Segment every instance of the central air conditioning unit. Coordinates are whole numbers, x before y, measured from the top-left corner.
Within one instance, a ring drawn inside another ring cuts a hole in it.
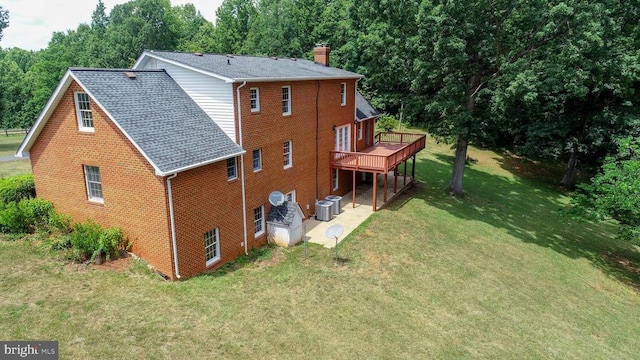
[[[320,221],[329,221],[332,219],[333,215],[333,201],[320,200],[315,203],[316,209],[316,219]]]

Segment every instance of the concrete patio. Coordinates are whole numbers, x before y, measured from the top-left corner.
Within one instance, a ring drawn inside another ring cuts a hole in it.
[[[334,216],[331,221],[319,221],[314,218],[308,219],[303,223],[306,240],[312,243],[320,244],[327,248],[332,248],[336,246],[335,239],[330,239],[325,236],[326,229],[335,224],[340,224],[344,229],[344,233],[339,237],[338,242],[339,243],[369,217],[373,212],[372,204],[373,198],[373,191],[372,184],[362,184],[356,188],[356,195],[355,208],[353,205],[351,191],[342,197],[341,208],[340,214]],[[393,184],[394,178],[393,171],[386,174],[388,179],[387,202],[383,203],[384,197],[383,189],[384,187],[383,174],[378,174],[377,209],[381,208],[399,194],[407,187],[410,186],[411,178],[407,175],[406,186],[403,186],[404,180],[403,174],[398,174],[397,181],[397,192],[394,193]]]

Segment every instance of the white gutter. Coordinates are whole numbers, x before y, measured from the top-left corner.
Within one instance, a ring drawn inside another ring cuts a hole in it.
[[[365,78],[363,75],[332,75],[334,76],[296,77],[285,77],[255,78],[235,78],[232,82],[269,82],[295,81],[299,81],[334,80],[357,79]]]
[[[156,171],[156,175],[161,176],[165,176],[199,167],[231,158],[244,154],[247,151],[243,151],[236,153],[205,161],[179,168],[169,171],[162,172],[159,170]]]
[[[179,271],[177,244],[174,213],[173,201],[171,180],[178,176],[176,172],[174,174],[166,179],[167,183],[167,187],[169,202],[170,219],[172,240],[173,248],[173,254],[175,266],[175,274],[178,279],[182,278],[181,277]]]
[[[243,224],[244,246],[245,254],[248,255],[247,230],[246,204],[245,183],[244,158],[244,153],[240,154],[241,176],[242,203],[243,209]],[[242,117],[240,95],[240,89],[248,83],[245,80],[242,85],[236,87],[237,95],[238,125],[239,145],[243,149],[242,122]]]

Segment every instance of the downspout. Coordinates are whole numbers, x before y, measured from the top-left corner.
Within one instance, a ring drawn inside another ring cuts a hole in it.
[[[359,78],[355,80],[354,99],[354,125],[355,123],[354,130],[354,144],[353,151],[357,153],[357,137],[355,133],[358,131],[357,118],[357,103],[358,83],[360,80]]]
[[[317,203],[319,196],[319,182],[318,178],[319,174],[319,102],[320,82],[318,79],[316,82],[317,89],[316,90],[315,108],[316,116],[316,132],[315,141],[316,165],[315,188],[316,201]]]
[[[244,247],[245,255],[248,255],[247,225],[246,208],[245,180],[244,161],[244,154],[240,154],[241,180],[242,201],[243,215],[243,231]],[[238,128],[239,146],[243,149],[242,122],[242,117],[240,95],[240,89],[248,83],[245,80],[241,85],[236,88],[237,93],[236,95],[238,114]]]
[[[177,177],[177,172],[173,174],[166,179],[169,202],[170,221],[173,250],[173,254],[175,267],[175,274],[177,279],[181,278],[179,270],[177,242],[175,225],[174,208],[173,204],[172,187],[171,180]]]

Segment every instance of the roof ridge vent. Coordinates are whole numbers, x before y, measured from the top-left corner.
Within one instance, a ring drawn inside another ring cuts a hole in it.
[[[273,60],[278,60],[278,57],[269,57]]]
[[[136,79],[136,74],[134,72],[130,71],[125,71],[124,73],[129,79],[134,80]]]
[[[226,57],[230,58],[234,58],[234,55],[232,54],[226,54]]]
[[[203,53],[197,52],[196,52],[193,54],[196,56],[201,56],[199,57],[203,56]]]

